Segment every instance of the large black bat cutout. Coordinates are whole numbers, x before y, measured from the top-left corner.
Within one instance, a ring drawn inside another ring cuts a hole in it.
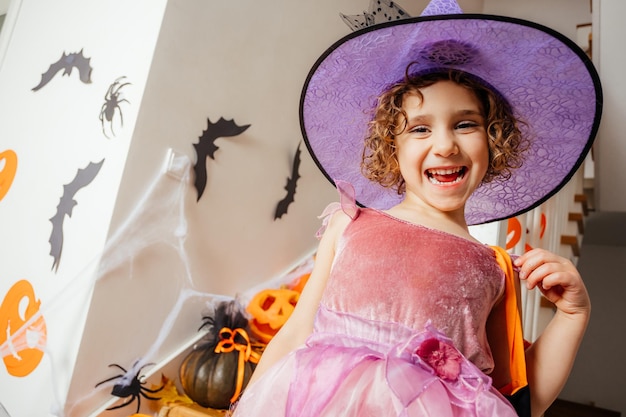
[[[90,162],[86,168],[78,170],[75,177],[70,183],[63,186],[64,191],[57,207],[56,213],[50,220],[52,224],[52,231],[49,240],[51,248],[50,254],[54,259],[52,270],[57,271],[59,265],[63,244],[63,223],[66,215],[71,217],[73,208],[77,203],[74,199],[75,194],[82,188],[92,182],[99,172],[105,159],[97,163]]]
[[[49,69],[44,73],[42,74],[40,83],[36,87],[32,88],[32,91],[37,91],[47,84],[58,72],[62,70],[64,71],[62,75],[70,75],[74,67],[78,69],[80,80],[84,83],[91,83],[91,74],[92,68],[90,65],[90,58],[85,58],[82,50],[78,53],[73,53],[67,54],[64,52],[58,61],[50,65]]]
[[[238,135],[242,133],[250,127],[250,125],[238,126],[233,119],[227,120],[220,118],[216,123],[212,123],[208,118],[208,128],[200,135],[198,144],[193,144],[197,156],[197,160],[194,166],[195,177],[194,184],[198,194],[197,201],[200,199],[206,186],[207,177],[206,166],[206,160],[207,156],[214,160],[215,151],[220,148],[214,144],[216,140],[221,137],[230,137]]]
[[[369,10],[357,15],[346,15],[340,12],[340,17],[350,28],[353,31],[376,24],[385,22],[398,20],[410,17],[410,15],[395,2],[390,0],[370,0]]]
[[[299,172],[299,168],[301,160],[300,155],[301,155],[300,144],[299,144],[294,157],[291,176],[287,180],[286,186],[284,187],[287,192],[286,196],[278,203],[276,209],[274,218],[275,220],[282,217],[282,215],[287,214],[288,206],[294,201],[295,195],[297,182],[300,177]]]

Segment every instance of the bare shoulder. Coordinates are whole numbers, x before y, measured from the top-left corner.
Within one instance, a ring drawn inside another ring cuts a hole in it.
[[[336,234],[336,233],[341,234],[352,220],[352,218],[342,210],[339,210],[332,214],[328,225],[328,229],[331,233]]]
[[[336,210],[325,219],[318,249],[318,255],[322,252],[328,252],[333,253],[336,248],[336,245],[340,237],[348,225],[352,220],[352,218],[342,210]]]

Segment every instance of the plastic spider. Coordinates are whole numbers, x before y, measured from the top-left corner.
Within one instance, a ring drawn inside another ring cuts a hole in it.
[[[155,365],[152,363],[141,366],[133,378],[129,380],[128,371],[118,364],[110,364],[109,367],[115,367],[123,371],[123,373],[107,379],[100,382],[95,385],[96,389],[100,385],[104,383],[118,379],[123,380],[119,383],[116,383],[113,387],[111,394],[118,397],[123,398],[131,397],[131,399],[119,405],[108,408],[106,410],[112,410],[120,408],[130,404],[137,398],[137,409],[136,413],[139,413],[140,407],[140,399],[142,395],[145,399],[155,400],[159,400],[161,397],[153,397],[146,394],[147,393],[156,393],[160,391],[164,388],[164,385],[156,389],[149,389],[144,387],[143,376],[141,373],[142,369],[150,365]]]
[[[105,122],[110,123],[111,127],[110,129],[113,136],[115,136],[113,129],[113,118],[116,112],[119,112],[121,126],[123,126],[123,118],[120,104],[124,102],[128,103],[128,100],[121,98],[121,89],[126,86],[132,84],[128,82],[121,83],[127,77],[123,76],[116,79],[109,87],[104,97],[105,101],[101,108],[99,119],[102,125],[102,131],[107,138],[109,137],[105,130]]]

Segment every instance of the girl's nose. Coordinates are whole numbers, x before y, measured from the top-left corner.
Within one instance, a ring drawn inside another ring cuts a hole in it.
[[[440,132],[432,136],[433,142],[432,148],[434,153],[442,157],[449,157],[458,153],[458,148],[455,136],[450,132],[444,131],[446,132]]]

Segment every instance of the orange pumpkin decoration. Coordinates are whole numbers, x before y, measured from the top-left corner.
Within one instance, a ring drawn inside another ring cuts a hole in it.
[[[249,326],[252,333],[264,343],[268,343],[284,324],[292,313],[298,301],[300,292],[284,288],[282,289],[268,289],[261,291],[254,296],[247,307],[247,311],[254,317],[249,322]]]
[[[20,280],[9,289],[0,307],[0,347],[8,340],[11,352],[0,352],[3,356],[4,363],[9,374],[18,377],[23,377],[28,375],[39,365],[44,353],[42,349],[45,345],[47,332],[44,318],[42,314],[25,328],[23,328],[26,323],[39,313],[40,301],[36,299],[33,287],[28,280]],[[25,310],[21,312],[20,305],[24,299],[28,300]],[[38,338],[34,341],[32,337],[34,334]]]

